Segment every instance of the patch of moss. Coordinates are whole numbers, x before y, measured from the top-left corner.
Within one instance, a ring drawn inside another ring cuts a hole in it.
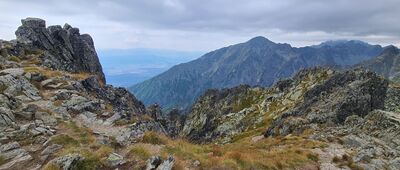
[[[21,61],[18,57],[14,56],[10,56],[8,59],[11,61],[17,62],[21,62]]]
[[[0,165],[2,165],[6,163],[6,158],[4,156],[0,155]]]
[[[64,134],[60,134],[60,135],[53,136],[51,139],[52,142],[56,144],[67,146],[78,146],[79,144],[79,142],[73,138],[68,135]]]
[[[114,122],[115,127],[116,126],[120,126],[133,124],[137,122],[138,120],[135,118],[131,118],[130,120],[124,119],[120,119]]]
[[[310,153],[309,153],[306,155],[308,159],[314,161],[314,162],[318,162],[319,158],[318,155]]]
[[[43,54],[43,50],[37,49],[25,49],[24,51],[26,55],[33,55],[37,56],[38,55]]]

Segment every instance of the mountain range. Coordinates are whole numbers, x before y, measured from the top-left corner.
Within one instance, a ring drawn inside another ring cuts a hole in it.
[[[360,41],[352,40],[330,41],[322,43],[318,45],[297,48],[287,44],[275,43],[263,37],[256,37],[246,42],[222,48],[208,53],[193,61],[177,65],[165,72],[148,80],[130,87],[129,90],[147,105],[157,103],[166,109],[176,107],[182,109],[186,109],[202,94],[208,89],[213,88],[227,88],[245,84],[252,86],[270,86],[278,80],[292,76],[294,73],[302,69],[318,66],[343,67],[351,66],[370,59],[380,54],[384,49],[378,45],[373,45]]]

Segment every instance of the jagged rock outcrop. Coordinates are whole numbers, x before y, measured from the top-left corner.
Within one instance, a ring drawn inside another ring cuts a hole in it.
[[[248,86],[240,86],[235,88],[229,89],[225,89],[220,91],[216,90],[209,90],[195,103],[190,112],[187,116],[181,135],[184,136],[193,141],[210,142],[220,136],[224,133],[234,133],[238,131],[242,131],[245,129],[237,127],[222,131],[225,128],[218,128],[222,127],[225,122],[229,122],[231,115],[235,114],[236,118],[239,114],[243,116],[250,113],[254,110],[245,110],[242,112],[240,111],[246,107],[250,107],[250,105],[244,106],[241,108],[235,108],[237,107],[241,107],[239,103],[245,103],[242,105],[250,104],[251,101],[257,100],[259,96],[256,96],[257,90],[253,90]],[[242,118],[237,118],[238,120],[231,120],[234,122],[244,124],[244,121],[240,121]],[[247,99],[247,96],[253,96],[249,99]],[[250,101],[242,101],[244,100],[252,100]],[[258,90],[262,92],[262,89]]]
[[[229,89],[217,90],[209,90],[197,101],[191,109],[186,118],[183,129],[179,135],[186,137],[195,142],[211,142],[218,140],[223,143],[232,141],[235,136],[249,130],[260,129],[266,128],[271,120],[273,118],[280,115],[284,111],[292,109],[296,104],[301,102],[306,91],[329,78],[334,71],[327,69],[317,68],[303,71],[299,73],[292,79],[280,81],[270,88],[256,88],[244,85]]]
[[[43,65],[53,69],[77,73],[82,72],[86,72],[97,75],[100,81],[105,82],[105,77],[96,52],[93,41],[90,35],[86,34],[80,34],[78,28],[74,28],[67,24],[62,27],[58,25],[54,26],[50,26],[46,28],[46,24],[44,20],[36,18],[28,18],[21,20],[22,24],[15,33],[17,37],[18,42],[29,44],[38,49],[44,50],[43,56],[41,58]]]
[[[109,101],[113,107],[113,109],[119,112],[124,112],[121,114],[129,116],[131,116],[133,112],[133,114],[144,114],[146,111],[145,107],[142,102],[136,99],[136,97],[129,92],[124,88],[116,88],[110,85],[102,85],[96,77],[93,76],[81,81],[82,86],[89,92],[95,92],[96,96],[101,99]]]
[[[150,105],[147,109],[147,114],[149,114],[153,119],[161,124],[165,130],[168,135],[173,138],[178,136],[180,131],[182,130],[184,121],[186,117],[185,115],[181,113],[182,112],[177,109],[173,109],[166,113],[163,113],[162,109],[161,108],[158,104]]]
[[[400,150],[399,146],[400,140],[399,136],[400,134],[399,127],[400,129],[400,114],[395,112],[391,112],[380,110],[376,110],[371,112],[363,118],[356,115],[348,116],[343,126],[333,126],[317,129],[310,137],[311,139],[318,140],[327,140],[334,143],[337,142],[352,153],[352,160],[360,167],[364,169],[399,169],[398,158],[400,155]]]
[[[281,116],[274,121],[265,134],[266,136],[277,135],[286,135],[292,133],[299,133],[314,126],[323,124],[328,125],[332,125],[343,124],[347,117],[353,115],[357,115],[363,117],[373,110],[378,109],[383,109],[388,83],[388,81],[380,77],[375,73],[362,70],[352,70],[335,74],[323,83],[314,87],[305,93],[303,102],[294,109],[281,115]]]
[[[228,142],[242,141],[250,136],[253,142],[262,140],[263,136],[256,136],[263,133],[269,139],[299,136],[315,141],[322,141],[329,147],[315,153],[321,154],[322,164],[332,167],[343,166],[340,162],[341,157],[346,158],[349,163],[348,167],[370,169],[398,169],[398,158],[400,153],[399,142],[400,113],[398,113],[398,102],[399,94],[398,85],[394,84],[388,85],[388,81],[375,73],[360,69],[344,71],[334,71],[327,69],[316,68],[303,70],[297,73],[293,78],[280,81],[270,88],[257,88],[246,86],[241,86],[230,89],[216,90],[210,90],[201,97],[195,104],[188,115],[180,135],[186,137],[195,142],[230,143]],[[334,155],[327,161],[324,152],[328,155]]]

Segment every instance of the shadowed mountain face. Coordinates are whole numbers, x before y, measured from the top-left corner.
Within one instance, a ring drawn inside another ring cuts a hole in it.
[[[377,57],[364,62],[359,64],[357,66],[365,68],[373,71],[391,80],[399,82],[400,80],[400,52],[398,48],[393,46],[390,46],[386,47],[382,53],[382,54]]]
[[[375,46],[359,41],[331,41],[315,46],[296,48],[292,47],[288,44],[277,44],[263,37],[256,37],[246,42],[219,49],[208,53],[196,60],[175,66],[163,73],[151,79],[139,84],[133,86],[129,89],[147,105],[154,103],[158,103],[165,108],[177,107],[182,108],[186,108],[192,104],[196,98],[210,88],[223,88],[236,86],[240,84],[247,84],[253,86],[270,86],[277,80],[283,78],[287,78],[300,69],[318,66],[350,66],[371,58],[380,54],[383,50],[381,46]]]

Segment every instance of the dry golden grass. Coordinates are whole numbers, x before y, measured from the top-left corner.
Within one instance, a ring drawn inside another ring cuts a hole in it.
[[[165,145],[161,151],[161,155],[165,158],[169,155],[173,155],[177,161],[177,165],[176,169],[181,169],[178,167],[185,167],[190,166],[193,161],[197,160],[201,163],[200,168],[207,169],[281,169],[297,167],[308,164],[317,164],[318,156],[311,152],[310,149],[320,147],[324,147],[324,143],[309,140],[305,138],[296,136],[290,136],[278,138],[266,138],[256,142],[251,142],[251,137],[247,137],[230,144],[221,145],[209,144],[199,145],[201,144],[194,144],[182,139],[170,139],[162,135],[152,132],[147,134],[148,139],[144,140],[145,143],[161,144],[157,141],[164,141],[161,143]],[[131,146],[130,156],[135,157],[135,155],[143,160],[149,156],[149,149],[138,144]]]
[[[129,151],[127,155],[130,158],[135,159],[139,159],[145,161],[151,156],[151,154],[148,147],[145,145],[139,143],[134,145],[129,148]]]
[[[79,127],[76,123],[72,122],[63,122],[59,124],[59,129],[58,131],[60,134],[52,138],[52,142],[64,145],[63,149],[57,152],[56,155],[61,156],[66,155],[72,153],[76,153],[80,154],[85,157],[84,161],[78,163],[78,169],[95,169],[101,167],[105,164],[105,160],[109,154],[113,152],[113,148],[109,146],[97,144],[96,139],[93,135],[90,129],[82,127]],[[50,170],[55,167],[52,165],[47,165],[45,169],[47,168]]]
[[[67,76],[73,78],[71,79],[79,80],[83,80],[91,76],[91,74],[85,72],[75,73],[69,73],[55,70],[51,70],[40,67],[24,67],[24,71],[28,73],[39,73],[49,78],[54,77],[63,77]]]
[[[169,139],[164,135],[159,134],[155,132],[149,131],[150,132],[146,132],[142,138],[141,142],[144,143],[148,143],[157,145],[166,144],[167,144],[167,143]]]
[[[57,165],[51,163],[46,165],[45,166],[43,169],[44,170],[61,170],[61,168]]]
[[[18,62],[18,63],[21,62],[21,59],[15,56],[10,56],[8,59],[11,61]]]

